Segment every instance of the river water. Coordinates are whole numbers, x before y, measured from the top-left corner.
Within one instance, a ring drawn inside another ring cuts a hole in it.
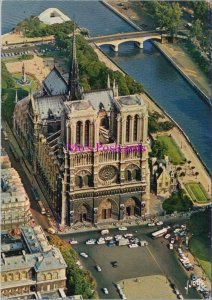
[[[114,53],[108,46],[101,48],[111,57],[128,73],[134,78],[142,83],[145,88],[161,107],[179,124],[191,141],[205,163],[210,168],[212,159],[211,154],[212,145],[211,136],[211,131],[212,125],[210,108],[171,65],[155,47],[153,44],[148,41],[144,43],[144,49],[137,48],[131,43],[126,43],[121,45],[118,53]],[[89,29],[92,36],[103,35],[114,33],[136,31],[131,26],[99,2],[95,1],[38,1],[8,0],[3,2],[2,7],[2,34],[9,32],[18,22],[31,15],[37,15],[47,8],[54,7],[59,9],[71,18],[75,18],[80,27],[85,27]]]

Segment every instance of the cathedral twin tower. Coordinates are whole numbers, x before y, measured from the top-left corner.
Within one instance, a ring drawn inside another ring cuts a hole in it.
[[[76,54],[76,42],[74,33],[73,38],[71,64],[68,81],[67,83],[55,66],[44,80],[42,86],[42,91],[36,92],[17,102],[14,111],[14,131],[19,138],[25,150],[25,156],[32,164],[37,177],[48,193],[48,201],[53,210],[57,212],[58,222],[62,225],[72,226],[79,222],[86,222],[94,224],[132,218],[138,218],[148,212],[149,196],[148,137],[148,111],[141,95],[118,96],[118,88],[114,83],[111,89],[109,77],[106,90],[85,92],[79,84],[78,68]],[[143,146],[145,151],[137,151],[139,143]]]

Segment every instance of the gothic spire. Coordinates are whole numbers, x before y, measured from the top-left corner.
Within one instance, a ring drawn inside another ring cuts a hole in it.
[[[82,93],[81,88],[79,82],[78,66],[76,52],[76,46],[75,27],[75,22],[74,25],[72,42],[72,52],[71,63],[69,72],[68,89],[68,96],[69,100],[78,100],[82,99]]]

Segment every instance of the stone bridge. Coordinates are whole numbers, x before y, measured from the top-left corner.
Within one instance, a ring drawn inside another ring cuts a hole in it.
[[[144,32],[137,32],[121,33],[110,35],[105,36],[91,37],[87,38],[88,42],[92,42],[96,44],[98,46],[106,45],[110,45],[112,49],[116,52],[117,52],[120,44],[127,42],[134,42],[136,46],[140,47],[138,48],[143,48],[143,44],[146,40],[155,39],[159,40],[163,43],[163,38],[161,33],[154,31],[146,31]]]

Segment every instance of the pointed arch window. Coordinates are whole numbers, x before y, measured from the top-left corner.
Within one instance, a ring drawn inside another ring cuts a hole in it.
[[[133,137],[134,141],[137,141],[138,137],[138,115],[135,115],[134,120],[134,128]]]
[[[81,145],[82,141],[82,127],[83,125],[81,121],[78,121],[76,125],[76,141],[77,145]]]
[[[87,120],[85,123],[85,146],[89,146],[89,142],[90,132],[90,121]]]
[[[127,116],[126,123],[126,142],[129,142],[130,138],[130,116]]]

